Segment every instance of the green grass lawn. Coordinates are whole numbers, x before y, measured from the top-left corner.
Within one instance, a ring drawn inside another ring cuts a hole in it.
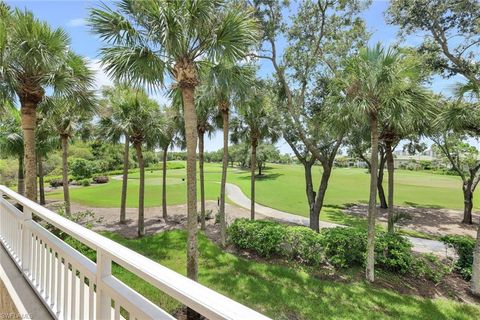
[[[461,209],[463,204],[460,179],[454,176],[439,175],[424,172],[396,170],[396,204],[401,205],[441,208]],[[273,208],[308,217],[308,208],[305,193],[305,186],[302,165],[276,165],[272,164],[265,171],[265,175],[257,179],[257,202]],[[320,216],[320,220],[354,226],[365,226],[367,220],[343,213],[342,208],[347,203],[367,202],[368,197],[369,176],[365,169],[351,168],[338,168],[333,171],[326,197],[325,205]],[[109,183],[102,185],[94,185],[87,187],[72,188],[70,193],[73,202],[96,207],[120,207],[121,180],[111,179]],[[167,195],[169,204],[181,204],[186,202],[186,174],[185,169],[173,169],[167,171]],[[161,206],[162,180],[162,171],[146,170],[146,188],[145,203],[146,207]],[[221,165],[216,163],[210,164],[205,165],[206,193],[206,198],[210,200],[217,200],[220,190]],[[228,181],[239,186],[246,195],[250,196],[250,171],[229,167]],[[138,207],[138,193],[139,173],[132,173],[129,177],[127,207]],[[63,195],[61,188],[47,194],[50,199],[62,199]],[[321,167],[314,167],[314,181],[318,181],[321,173]],[[429,238],[429,236],[415,232],[406,232],[410,235]]]
[[[402,170],[396,170],[396,203],[400,205],[409,205],[427,207],[462,209],[463,204],[460,179],[457,177]],[[301,165],[270,165],[269,169],[265,171],[265,175],[257,180],[257,202],[277,209],[304,216],[308,215],[303,169]],[[321,220],[350,224],[358,223],[358,219],[341,213],[341,207],[348,203],[366,202],[368,198],[368,189],[369,177],[364,169],[352,168],[339,168],[334,169],[326,196],[325,207],[321,215]],[[86,205],[102,207],[119,207],[120,201],[121,181],[112,179],[109,183],[104,185],[93,185],[89,187],[71,188],[71,201]],[[168,182],[167,191],[169,204],[178,204],[186,202],[186,182],[181,180],[186,178],[185,168],[167,171]],[[145,202],[148,207],[161,205],[161,183],[162,171],[146,171],[147,182]],[[220,191],[220,182],[221,166],[216,164],[206,164],[206,199],[216,200]],[[228,181],[239,186],[248,197],[250,194],[250,179],[248,171],[229,168]],[[129,180],[127,206],[132,207],[138,206],[138,173],[132,173]],[[62,199],[62,189],[58,189],[47,194],[49,198]],[[320,167],[314,167],[314,181],[318,181],[321,171]],[[474,209],[480,208],[477,204]]]
[[[246,305],[275,319],[474,319],[480,312],[480,307],[458,303],[444,299],[433,300],[399,294],[390,290],[376,288],[363,282],[342,283],[319,279],[300,269],[296,270],[288,267],[246,260],[223,251],[200,233],[199,242],[199,282]],[[169,231],[140,239],[128,240],[115,234],[105,233],[108,237],[180,273],[185,275],[186,255],[186,233],[182,231]],[[115,265],[112,271],[118,278],[149,299],[169,312],[176,310],[180,305],[159,290],[125,270]]]

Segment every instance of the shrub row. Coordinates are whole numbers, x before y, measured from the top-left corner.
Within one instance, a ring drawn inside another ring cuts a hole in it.
[[[90,179],[88,178],[77,180],[71,183],[74,185],[88,186],[93,182],[97,184],[103,184],[108,182],[109,180],[108,176],[94,176],[94,177]],[[63,179],[61,178],[53,178],[48,180],[49,183],[52,188],[55,188],[63,186]],[[69,179],[69,183],[73,180]]]
[[[229,240],[238,248],[251,250],[264,257],[276,256],[312,265],[323,263],[328,263],[338,268],[343,268],[364,264],[367,238],[366,231],[360,229],[337,227],[339,228],[322,229],[319,234],[306,227],[294,227],[270,221],[252,221],[245,219],[237,219],[228,229]],[[380,232],[376,236],[376,265],[384,269],[404,273],[408,271],[412,262],[411,245],[409,241],[399,235]]]

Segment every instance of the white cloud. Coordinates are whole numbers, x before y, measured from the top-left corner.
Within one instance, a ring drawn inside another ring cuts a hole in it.
[[[72,19],[67,22],[67,26],[72,27],[77,27],[86,25],[86,20],[82,18],[74,18],[76,19]]]
[[[94,86],[97,90],[102,88],[104,86],[112,86],[113,82],[111,78],[110,78],[102,67],[100,61],[97,59],[89,59],[88,62],[89,67],[95,72],[95,82]]]

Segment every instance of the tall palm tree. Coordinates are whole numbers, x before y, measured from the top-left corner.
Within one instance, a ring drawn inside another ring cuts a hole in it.
[[[218,113],[215,107],[215,101],[203,90],[199,90],[198,98],[196,100],[197,124],[197,131],[199,146],[199,161],[200,195],[201,208],[200,213],[201,229],[205,231],[205,217],[206,213],[205,204],[205,186],[204,163],[204,145],[205,133],[210,137],[216,128],[214,123],[215,117]]]
[[[118,79],[123,79],[139,85],[147,84],[157,90],[163,83],[165,74],[169,74],[177,87],[181,90],[183,101],[187,150],[187,190],[188,224],[187,264],[187,276],[197,281],[198,271],[196,188],[196,168],[197,122],[195,108],[195,90],[199,82],[198,71],[202,65],[222,60],[231,61],[241,60],[247,55],[249,48],[257,42],[257,25],[250,11],[240,6],[227,6],[223,0],[203,1],[160,1],[148,0],[142,1],[122,0],[117,3],[117,12],[105,6],[91,10],[90,21],[93,30],[111,46],[102,48],[101,59],[108,73]]]
[[[223,136],[223,146],[222,169],[219,216],[220,220],[220,240],[223,247],[226,243],[226,222],[225,211],[226,189],[226,184],[228,164],[228,147],[229,123],[230,119],[231,103],[233,99],[240,100],[246,97],[255,85],[255,67],[249,64],[243,65],[226,62],[222,62],[207,69],[204,75],[205,79],[205,84],[209,91],[207,94],[214,102],[218,107],[221,117]]]
[[[9,31],[0,36],[0,48],[1,52],[0,67],[0,78],[5,91],[15,92],[20,102],[21,108],[21,118],[24,141],[26,196],[32,200],[36,200],[36,159],[35,136],[37,106],[44,100],[46,87],[52,88],[57,97],[64,94],[75,95],[82,99],[90,84],[90,78],[85,78],[82,73],[78,73],[78,68],[81,64],[78,57],[69,50],[70,41],[66,32],[60,28],[53,29],[46,23],[35,18],[31,12],[19,10],[6,11],[2,5],[1,13],[7,17],[2,24]]]
[[[417,84],[421,75],[418,69],[418,64],[409,62],[399,51],[391,49],[386,50],[378,44],[372,48],[362,48],[358,54],[347,61],[345,69],[346,74],[341,81],[344,85],[343,90],[346,94],[347,104],[352,110],[354,117],[357,121],[364,121],[361,117],[366,116],[369,122],[370,128],[371,152],[370,192],[368,214],[367,260],[366,267],[366,280],[374,282],[374,269],[375,225],[377,213],[376,200],[378,165],[379,122],[385,111],[391,112],[395,109],[400,114],[404,108],[411,106],[412,92],[412,84]]]
[[[18,158],[17,190],[19,194],[23,195],[25,191],[24,176],[24,160],[23,137],[20,122],[20,112],[16,109],[11,109],[9,113],[1,119],[0,126],[0,154],[4,156],[10,156]]]
[[[182,140],[177,138],[182,130],[181,129],[183,126],[178,108],[169,107],[163,109],[163,119],[164,123],[159,133],[158,140],[158,144],[162,151],[162,216],[165,221],[168,219],[167,204],[167,185],[166,181],[167,177],[167,169],[168,149],[173,147],[176,145],[182,146]]]
[[[162,125],[159,121],[159,106],[154,100],[150,99],[145,91],[140,89],[135,89],[124,86],[118,86],[113,89],[107,89],[103,91],[105,99],[102,103],[102,116],[100,123],[101,130],[111,137],[118,136],[123,134],[126,140],[130,141],[135,149],[139,170],[140,178],[138,212],[138,236],[141,237],[145,235],[144,217],[145,172],[145,167],[143,155],[143,149],[151,147],[156,144],[156,135]]]
[[[96,104],[93,92],[90,92],[90,100],[83,99],[79,99],[75,96],[47,98],[40,106],[40,111],[44,114],[52,129],[56,132],[59,137],[62,151],[62,174],[65,210],[67,216],[71,216],[71,209],[69,189],[68,166],[68,152],[69,142],[73,137],[81,122],[89,122],[96,111]],[[85,73],[91,72],[85,66]]]
[[[129,108],[123,108],[115,109],[116,112],[112,112],[116,105],[120,105],[123,103],[127,103],[122,99],[126,99],[125,88],[118,87],[109,87],[103,88],[102,93],[103,99],[100,101],[102,114],[97,128],[99,137],[107,140],[113,143],[117,143],[123,141],[124,146],[123,163],[122,186],[120,210],[120,224],[126,224],[126,204],[128,185],[129,155],[130,157],[130,139],[128,130],[129,120],[132,116],[133,109]]]
[[[384,150],[388,176],[388,200],[387,204],[388,220],[387,232],[394,233],[394,227],[395,218],[394,209],[394,161],[393,150],[398,143],[409,136],[421,136],[429,126],[433,118],[433,113],[434,106],[432,96],[419,82],[415,83],[412,81],[410,89],[404,92],[404,99],[397,101],[403,105],[398,105],[393,108],[385,107],[380,123],[381,129],[379,134],[379,138],[382,142],[382,146]]]
[[[37,120],[36,141],[37,170],[38,178],[39,202],[42,206],[46,203],[45,196],[44,177],[44,173],[43,162],[53,150],[58,149],[59,145],[58,136],[55,131],[51,126],[51,125],[44,116],[40,115]]]
[[[237,143],[242,140],[250,142],[251,154],[250,160],[251,180],[251,220],[255,220],[255,188],[256,166],[257,162],[256,153],[258,145],[261,141],[269,140],[273,143],[278,139],[280,134],[277,130],[278,127],[275,123],[275,119],[272,114],[270,109],[268,97],[258,90],[250,98],[244,101],[239,107],[237,113],[236,118],[232,120],[232,132],[231,139],[233,143]]]

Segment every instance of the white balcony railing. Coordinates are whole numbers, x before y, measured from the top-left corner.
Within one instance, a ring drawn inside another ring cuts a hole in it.
[[[135,252],[113,241],[60,216],[53,212],[18,194],[4,186],[0,186],[0,241],[24,276],[54,318],[63,319],[173,319],[173,317],[112,275],[111,266],[113,262],[135,274],[183,304],[210,319],[269,319],[264,316]],[[96,264],[51,233],[40,224],[32,220],[32,214],[49,223],[96,251]],[[11,203],[17,203],[23,207],[23,212]]]

